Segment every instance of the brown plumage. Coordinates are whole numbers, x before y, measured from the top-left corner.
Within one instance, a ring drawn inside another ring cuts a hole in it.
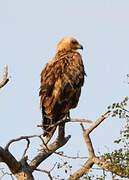
[[[59,120],[63,118],[68,116],[69,112],[69,110],[76,107],[78,103],[81,91],[81,87],[83,86],[85,73],[83,64],[81,56],[76,50],[79,49],[83,49],[83,47],[79,44],[77,40],[73,38],[63,38],[59,43],[57,46],[56,50],[56,54],[54,58],[46,64],[45,68],[42,70],[41,75],[41,83],[40,92],[39,94],[41,98],[40,101],[40,105],[42,112],[42,126],[44,130],[44,136],[49,136],[49,135],[54,133],[56,127],[49,129],[49,131],[46,131],[48,127],[52,124],[56,123]]]

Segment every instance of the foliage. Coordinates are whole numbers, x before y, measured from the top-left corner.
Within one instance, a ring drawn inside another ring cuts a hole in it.
[[[124,128],[120,131],[120,136],[116,141],[115,139],[114,143],[118,144],[120,148],[115,150],[111,153],[107,153],[103,155],[104,160],[112,163],[111,169],[112,167],[114,174],[117,171],[121,172],[127,176],[128,178],[129,176],[129,150],[128,152],[129,146],[129,141],[128,143],[129,137],[129,112],[126,107],[127,107],[128,97],[125,97],[125,98],[122,102],[118,103],[113,103],[112,106],[108,106],[108,109],[112,111],[112,117],[118,118],[124,120],[125,120],[125,124]]]
[[[106,108],[112,112],[112,117],[114,118],[118,118],[119,121],[121,119],[123,122],[124,120],[124,126],[120,131],[120,137],[114,141],[114,143],[119,145],[118,149],[116,149],[112,152],[110,153],[106,153],[102,156],[102,160],[107,162],[111,163],[111,165],[109,169],[110,169],[115,173],[112,173],[112,175],[113,179],[118,178],[115,174],[117,171],[122,172],[122,175],[124,175],[128,177],[129,179],[129,110],[127,109],[127,105],[129,98],[127,97],[125,97],[123,101],[116,103],[114,103]],[[83,177],[83,180],[92,180],[90,179],[104,180],[106,177],[108,173],[104,169],[103,171],[103,175],[100,176],[96,175],[93,174],[93,168],[92,171],[91,171]],[[98,170],[100,171],[100,167]],[[122,176],[121,177],[123,180]]]
[[[129,146],[129,141],[128,143],[129,137],[129,112],[127,108],[128,98],[129,97],[125,97],[124,100],[118,103],[114,103],[106,108],[111,111],[112,118],[118,118],[118,120],[120,120],[124,121],[124,126],[120,131],[120,137],[113,142],[119,147],[117,148],[116,146],[116,149],[110,153],[106,153],[101,156],[102,160],[109,163],[110,164],[109,171],[108,173],[105,169],[97,168],[91,168],[91,169],[88,174],[86,174],[81,178],[79,179],[84,180],[91,180],[95,179],[98,180],[102,180],[107,179],[105,178],[109,176],[110,168],[112,172],[112,176],[114,180],[117,179],[123,179],[122,177],[123,175],[129,178],[129,150],[128,152]],[[70,175],[71,175],[72,167],[68,162],[69,161],[63,161],[63,159],[61,159],[61,161],[57,163],[57,169],[59,169],[63,170],[63,174]],[[122,173],[121,177],[116,176],[115,174],[116,172],[120,172],[121,175]],[[60,177],[61,176],[57,175],[56,179],[60,179]],[[97,175],[99,170],[99,173],[101,170],[101,175]],[[98,172],[96,173],[92,173],[96,171]]]

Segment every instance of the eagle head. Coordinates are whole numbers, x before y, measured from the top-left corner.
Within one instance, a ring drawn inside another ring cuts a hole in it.
[[[57,52],[61,51],[65,49],[66,51],[73,50],[83,49],[83,46],[80,44],[79,43],[75,38],[70,37],[66,37],[62,39],[58,44],[56,48],[56,52]]]

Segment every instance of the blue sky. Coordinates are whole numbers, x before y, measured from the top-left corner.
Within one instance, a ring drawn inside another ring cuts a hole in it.
[[[60,39],[66,36],[74,37],[83,45],[84,49],[81,53],[87,75],[78,107],[71,112],[71,117],[90,119],[94,121],[100,116],[106,112],[106,107],[114,102],[121,101],[124,97],[128,95],[128,86],[126,83],[126,74],[129,73],[129,0],[78,0],[67,0],[63,1],[57,0],[52,1],[34,0],[0,0],[0,74],[1,80],[4,65],[8,63],[10,80],[6,87],[0,90],[1,113],[0,140],[2,147],[11,139],[24,135],[30,135],[42,132],[36,126],[41,123],[41,115],[39,107],[39,101],[40,73],[45,64],[55,55],[56,46]],[[119,131],[123,123],[117,119],[108,118],[91,135],[96,152],[100,151],[103,152],[107,151],[106,146],[110,151],[114,147],[113,142],[113,138],[119,136]],[[82,156],[87,156],[87,151],[82,137],[80,125],[76,123],[74,124],[68,124],[66,128],[66,134],[71,134],[72,138],[65,147],[62,148],[66,154],[75,155],[78,151]],[[24,143],[22,142],[11,146],[12,152],[19,158],[24,148]],[[34,140],[33,145],[34,147],[30,153],[30,159],[37,153],[36,150],[39,149],[39,141]],[[48,160],[40,167],[44,169],[49,169]],[[82,163],[75,162],[75,169]],[[56,157],[52,157],[51,162],[55,161]],[[44,176],[41,173],[39,179]]]

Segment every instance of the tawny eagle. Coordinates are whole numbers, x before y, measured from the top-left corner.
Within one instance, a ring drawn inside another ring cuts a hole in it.
[[[48,136],[52,133],[53,134],[56,128],[57,127],[49,128],[50,125],[55,123],[63,118],[68,116],[69,112],[69,110],[76,107],[78,103],[81,91],[81,87],[83,86],[85,73],[84,68],[84,67],[81,56],[77,50],[79,49],[83,49],[83,48],[76,39],[70,37],[66,37],[61,40],[58,44],[56,48],[56,55],[48,62],[43,70],[42,69],[41,75],[41,79],[40,94],[39,92],[40,98],[40,105],[42,112],[42,126],[44,130],[44,136]]]

